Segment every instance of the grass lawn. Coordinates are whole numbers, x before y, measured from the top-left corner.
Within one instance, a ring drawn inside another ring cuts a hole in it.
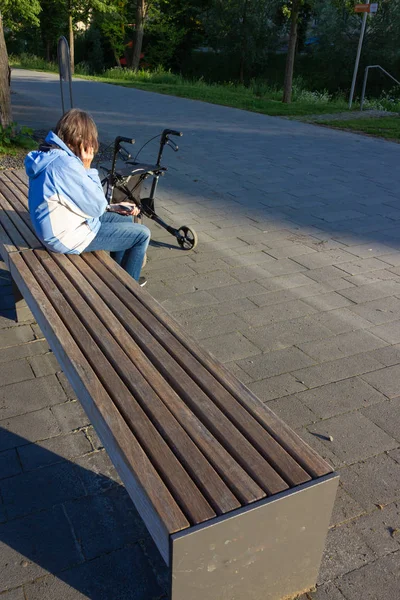
[[[326,125],[330,127],[356,132],[368,134],[370,135],[400,142],[400,113],[399,116],[361,118],[352,120],[344,120],[340,121],[336,120],[319,121],[318,124]]]

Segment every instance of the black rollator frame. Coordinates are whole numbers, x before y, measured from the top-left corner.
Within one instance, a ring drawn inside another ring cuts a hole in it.
[[[143,215],[157,223],[177,239],[178,243],[182,249],[191,250],[197,245],[198,239],[196,232],[188,226],[182,226],[177,229],[169,225],[156,214],[154,202],[160,176],[164,175],[167,170],[161,163],[165,146],[170,146],[176,153],[180,147],[170,138],[173,136],[181,137],[183,133],[166,128],[161,134],[160,142],[156,164],[144,164],[131,159],[131,155],[122,144],[135,144],[135,139],[119,136],[115,138],[111,166],[110,170],[104,166],[100,166],[107,174],[102,183],[108,202],[115,203],[126,201],[136,204],[140,209],[140,216],[134,218],[137,223]],[[144,198],[140,196],[142,184],[149,176],[153,177],[149,196]],[[118,157],[124,161],[123,167],[117,169],[117,161]]]

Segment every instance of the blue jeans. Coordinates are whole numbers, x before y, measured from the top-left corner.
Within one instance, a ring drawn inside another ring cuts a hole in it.
[[[101,223],[100,228],[97,234],[90,244],[85,248],[84,252],[88,252],[98,250],[110,251],[112,258],[131,275],[134,279],[139,280],[141,270],[144,258],[150,239],[151,232],[146,226],[134,223],[132,217],[121,215],[116,213],[106,212],[100,218]]]

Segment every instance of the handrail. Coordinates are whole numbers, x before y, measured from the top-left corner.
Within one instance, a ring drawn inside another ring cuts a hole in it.
[[[368,77],[369,69],[376,68],[380,69],[385,74],[399,85],[400,85],[400,81],[397,80],[389,73],[379,65],[370,65],[366,67],[365,72],[363,86],[361,100],[360,111],[364,110],[363,109],[364,102],[367,82]]]

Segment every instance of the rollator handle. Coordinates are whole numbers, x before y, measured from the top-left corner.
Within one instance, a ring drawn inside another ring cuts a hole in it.
[[[115,144],[118,145],[122,142],[128,143],[131,144],[135,144],[135,140],[134,139],[121,136],[117,136],[115,140]]]
[[[184,133],[174,130],[167,129],[163,131],[163,136],[173,135],[175,136],[182,137]]]

